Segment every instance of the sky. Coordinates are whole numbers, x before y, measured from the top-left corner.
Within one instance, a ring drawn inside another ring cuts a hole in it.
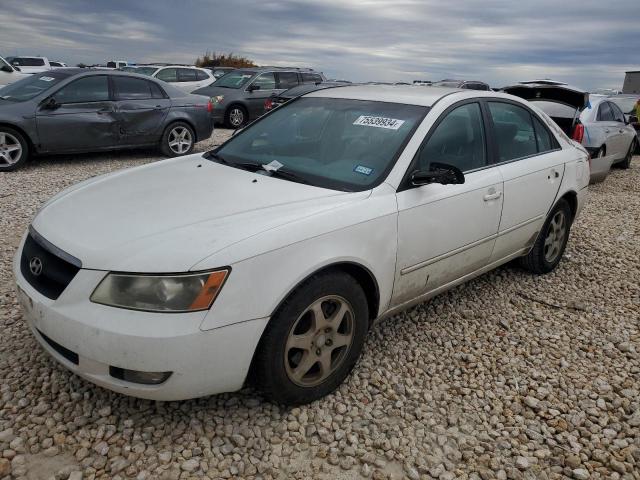
[[[40,55],[72,65],[102,63],[112,59],[122,59],[138,63],[161,62],[191,63],[206,51],[229,52],[249,57],[260,65],[313,67],[329,77],[359,81],[405,81],[456,78],[482,80],[496,87],[524,80],[550,78],[588,89],[621,88],[626,70],[640,70],[640,0],[595,1],[591,0],[296,0],[180,0],[110,0],[106,2],[78,0],[1,0],[0,55]]]

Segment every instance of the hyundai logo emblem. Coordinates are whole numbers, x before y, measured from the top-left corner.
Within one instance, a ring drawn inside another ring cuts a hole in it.
[[[34,276],[38,276],[42,274],[43,268],[43,264],[42,260],[38,257],[32,257],[29,263],[29,267],[30,271]]]

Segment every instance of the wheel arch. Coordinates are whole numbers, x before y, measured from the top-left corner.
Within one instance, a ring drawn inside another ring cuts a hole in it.
[[[7,127],[17,131],[24,137],[28,144],[29,152],[30,154],[36,152],[35,144],[32,139],[30,135],[21,127],[11,123],[5,122],[0,122],[0,127]]]
[[[569,190],[562,195],[555,203],[550,211],[557,205],[558,201],[564,199],[568,203],[571,210],[572,217],[571,220],[572,222],[575,218],[577,213],[578,205],[578,198],[577,193],[573,190]]]

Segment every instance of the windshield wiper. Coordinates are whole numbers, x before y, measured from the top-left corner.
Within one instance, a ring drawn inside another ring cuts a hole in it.
[[[288,171],[284,171],[281,169],[277,169],[270,170],[264,169],[264,164],[262,167],[265,171],[269,172],[268,176],[280,178],[302,184],[311,185],[309,181],[302,177],[294,173]]]
[[[207,151],[203,156],[208,159],[212,159],[217,162],[228,166],[250,171],[254,172],[262,168],[261,164],[250,162],[232,162],[227,160],[223,157],[216,153],[212,151]]]

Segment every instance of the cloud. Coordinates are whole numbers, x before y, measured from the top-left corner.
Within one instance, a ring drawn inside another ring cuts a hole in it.
[[[190,62],[207,50],[230,51],[251,57],[261,64],[311,66],[331,76],[355,80],[406,81],[452,77],[481,79],[498,86],[524,79],[551,77],[588,88],[621,86],[625,70],[638,68],[637,46],[640,42],[638,23],[640,4],[637,0],[619,0],[614,8],[599,0],[570,0],[562,3],[552,0],[530,2],[461,0],[445,2],[441,0],[265,0],[237,0],[233,2],[190,0],[179,3],[157,0],[86,2],[79,0],[3,0],[3,27],[0,31],[1,54],[41,54],[73,64],[78,62],[93,63],[118,58],[141,62],[150,61]]]

